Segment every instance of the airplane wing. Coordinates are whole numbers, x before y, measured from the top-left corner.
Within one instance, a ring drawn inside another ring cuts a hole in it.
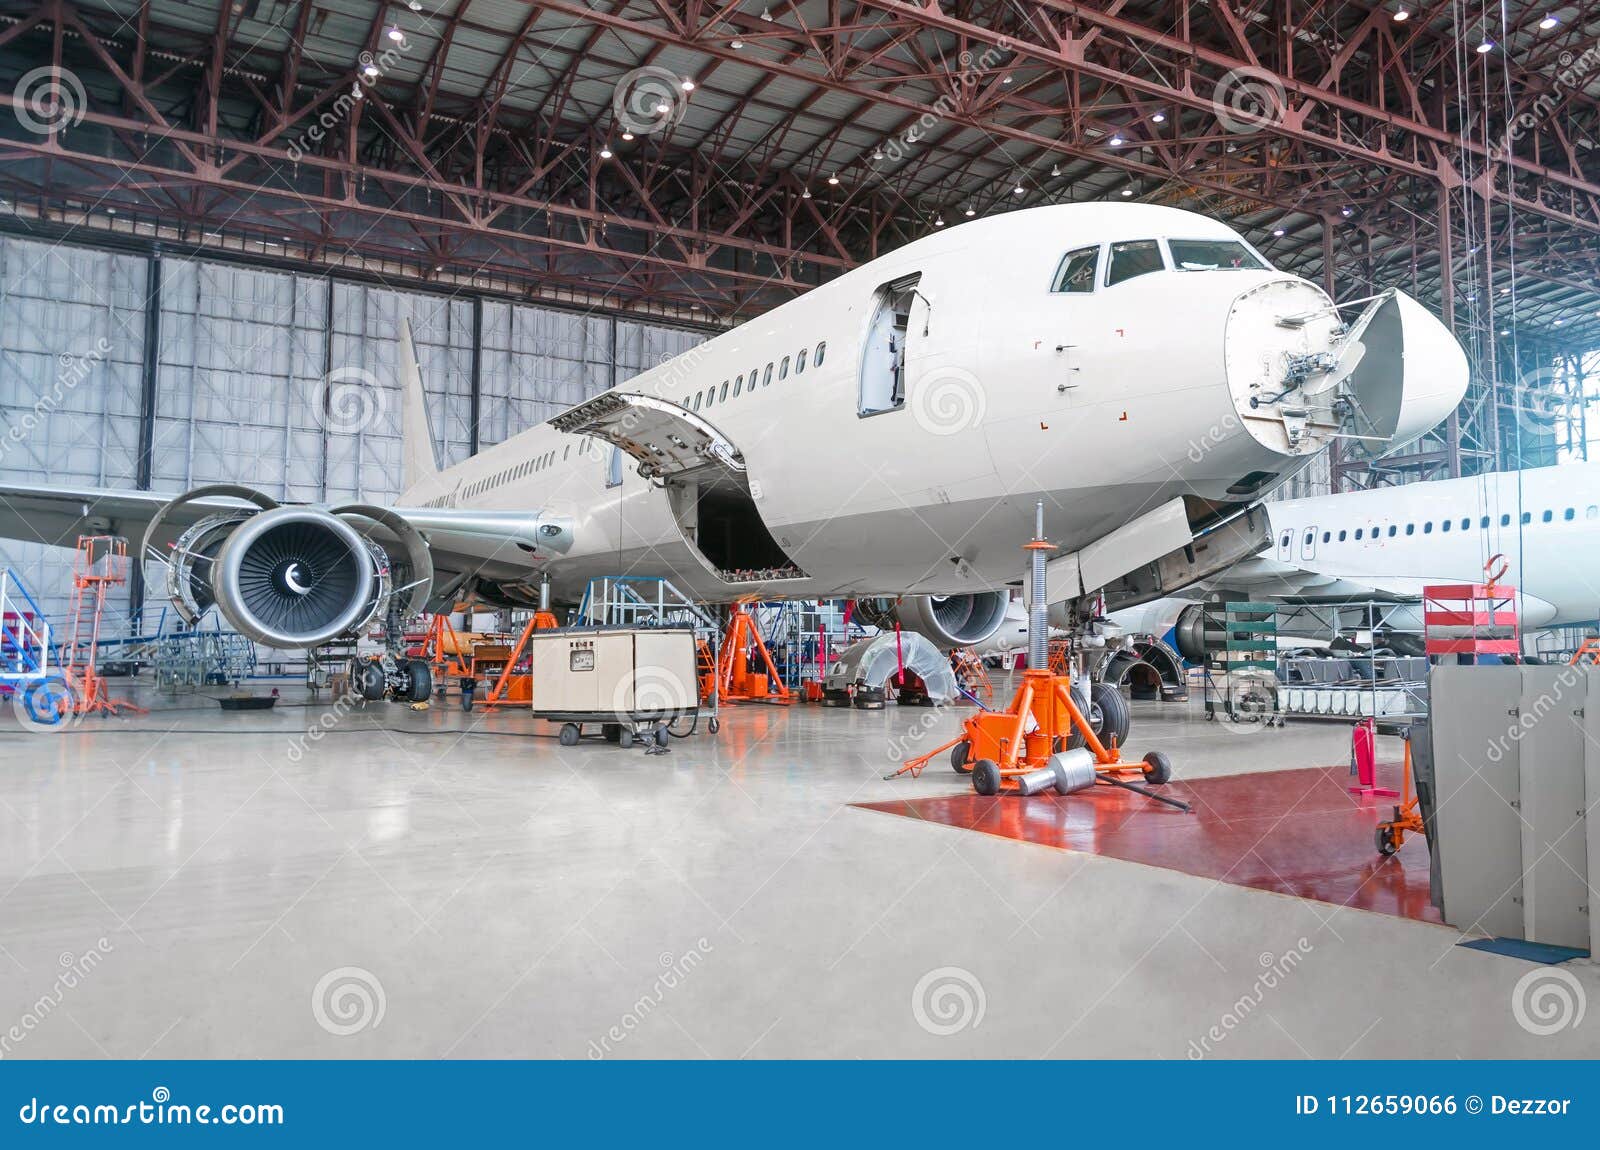
[[[0,484],[0,538],[52,546],[73,547],[81,534],[110,534],[124,536],[136,550],[153,520],[161,519],[149,542],[152,549],[164,553],[190,527],[211,515],[260,508],[261,504],[224,485],[203,490],[212,492],[181,503],[177,494],[93,488],[76,489],[26,484]],[[429,546],[438,585],[453,594],[473,577],[492,579],[526,578],[539,559],[566,553],[574,541],[571,521],[537,513],[406,507],[381,504],[373,508],[397,517],[418,531]],[[358,510],[362,505],[352,502],[322,508],[333,513],[356,516],[363,534],[384,546],[402,542],[393,527]]]

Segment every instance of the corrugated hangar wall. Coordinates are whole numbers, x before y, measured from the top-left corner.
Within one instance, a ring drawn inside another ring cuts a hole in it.
[[[420,361],[437,457],[447,466],[472,454],[474,332],[478,331],[478,446],[492,445],[701,341],[702,333],[488,299],[395,290],[319,276],[171,256],[151,257],[0,236],[0,481],[137,489],[148,300],[157,284],[160,310],[151,425],[150,490],[176,493],[205,483],[240,482],[287,501],[393,500],[400,490],[400,321],[410,319]],[[55,620],[65,616],[70,588],[71,552],[36,544],[0,541],[0,562],[17,571]],[[153,627],[165,605],[159,571],[151,567],[146,626]]]

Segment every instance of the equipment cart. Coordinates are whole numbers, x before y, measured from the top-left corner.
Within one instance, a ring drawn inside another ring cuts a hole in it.
[[[670,725],[695,720],[699,707],[695,636],[691,627],[588,626],[538,631],[530,636],[533,715],[561,724],[560,741],[564,746],[576,745],[589,727],[606,740],[627,748],[641,737],[666,747]]]

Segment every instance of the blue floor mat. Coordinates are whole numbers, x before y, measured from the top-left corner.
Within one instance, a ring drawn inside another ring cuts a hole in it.
[[[1585,949],[1559,946],[1509,938],[1492,938],[1467,941],[1459,944],[1464,947],[1528,961],[1546,964],[1556,964],[1576,958],[1588,957],[1589,951]]]

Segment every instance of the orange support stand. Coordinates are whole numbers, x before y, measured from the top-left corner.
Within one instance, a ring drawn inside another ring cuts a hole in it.
[[[1413,787],[1411,742],[1408,734],[1404,740],[1402,803],[1394,808],[1392,820],[1379,824],[1376,831],[1376,845],[1380,854],[1391,855],[1400,849],[1407,834],[1425,833],[1425,825],[1420,810],[1420,800]]]
[[[1569,661],[1569,665],[1573,666],[1594,665],[1600,664],[1600,637],[1590,637],[1585,639]]]
[[[97,671],[98,644],[108,588],[125,585],[127,578],[127,544],[124,538],[113,536],[81,536],[78,540],[74,564],[72,614],[69,636],[62,649],[62,673],[72,692],[71,707],[75,713],[146,714],[146,709],[109,696],[104,677]]]
[[[716,671],[716,684],[720,700],[726,702],[752,701],[785,704],[793,702],[793,695],[785,683],[759,631],[755,619],[747,610],[745,600],[731,606],[727,632],[724,638]]]
[[[449,615],[441,613],[433,616],[416,652],[416,656],[430,663],[436,683],[447,679],[460,679],[470,674],[469,662],[471,655],[471,647],[464,643],[450,621]]]
[[[518,672],[517,666],[526,653],[529,640],[534,632],[559,627],[559,622],[552,612],[538,610],[527,623],[513,646],[483,704],[490,707],[509,704],[526,705],[532,701],[531,674],[526,671]],[[474,651],[474,672],[477,655]]]

